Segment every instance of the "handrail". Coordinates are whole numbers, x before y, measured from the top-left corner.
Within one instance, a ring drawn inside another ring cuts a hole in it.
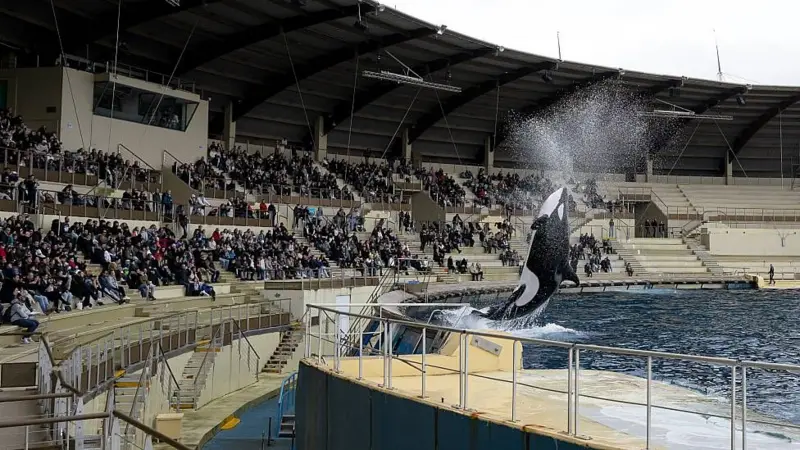
[[[243,337],[248,346],[250,351],[252,351],[256,358],[256,377],[258,377],[260,362],[260,356],[254,347],[249,340],[247,336],[241,329],[239,324],[239,320],[231,320],[232,323],[234,323],[235,327],[239,332],[240,339]],[[248,364],[248,368],[250,368],[250,361],[249,352],[248,353],[248,358],[247,362]]]
[[[166,367],[172,380],[173,382],[174,380],[175,385],[179,387],[179,383],[173,372],[170,367],[169,364],[166,364]],[[165,361],[167,361],[167,358],[163,351],[163,349],[160,344],[157,347],[159,351],[161,358]]]
[[[54,370],[53,370],[62,386],[74,394],[79,396],[83,396],[83,393],[68,383],[67,383],[62,374],[59,367],[56,363],[47,336],[43,334],[41,334],[40,340],[42,343],[47,354],[51,364]]]
[[[154,353],[153,348],[151,343],[149,354],[144,366],[142,369],[137,385],[131,405],[130,416],[133,418],[134,412],[139,404],[139,393],[145,383],[149,381],[150,373],[153,360]],[[128,428],[129,424],[126,424],[124,434],[127,435]]]
[[[283,416],[284,408],[285,403],[284,400],[285,395],[289,392],[290,386],[294,386],[292,390],[296,390],[296,384],[297,380],[298,372],[294,371],[282,380],[278,397],[277,422],[278,429],[280,429],[280,424]]]
[[[223,330],[225,321],[220,321],[219,325],[217,329],[214,333],[211,338],[209,347],[211,351],[207,352],[204,356],[200,366],[199,366],[197,374],[193,382],[193,386],[195,387],[195,392],[197,391],[196,389],[207,360],[208,360],[210,354],[215,352],[216,348],[216,341],[219,333]],[[213,319],[211,325],[213,328]]]
[[[180,443],[160,432],[116,410],[111,413],[116,417],[130,425],[168,444],[178,450],[195,450],[197,449],[192,449]],[[104,418],[108,416],[104,412],[103,417],[98,418]]]
[[[181,165],[185,165],[185,163],[179,159],[172,153],[166,149],[161,149],[163,150],[162,157],[162,161],[166,162],[165,159],[165,155],[170,155],[175,161],[177,163]],[[169,169],[164,169],[167,170],[171,170],[171,166]]]

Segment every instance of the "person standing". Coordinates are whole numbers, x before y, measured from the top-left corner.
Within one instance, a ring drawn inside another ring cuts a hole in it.
[[[610,238],[614,238],[615,236],[615,226],[614,222],[613,217],[609,220],[609,236]]]
[[[769,285],[773,285],[775,284],[774,273],[775,273],[773,264],[770,264],[769,273]]]

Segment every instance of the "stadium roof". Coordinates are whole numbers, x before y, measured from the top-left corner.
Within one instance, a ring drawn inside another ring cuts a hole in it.
[[[221,109],[230,101],[236,102],[237,136],[254,140],[286,138],[297,142],[308,138],[313,120],[320,115],[326,117],[329,151],[345,152],[349,144],[353,154],[369,148],[380,154],[392,143],[398,143],[403,120],[410,129],[410,138],[426,159],[468,163],[480,162],[486,137],[497,133],[501,144],[504,118],[510,110],[536,114],[561,96],[612,78],[644,93],[699,113],[733,116],[731,121],[689,119],[671,142],[654,142],[663,166],[669,170],[678,154],[682,155],[671,173],[690,175],[720,175],[728,147],[735,153],[734,173],[738,175],[777,176],[781,171],[781,147],[784,173],[788,176],[792,163],[800,163],[800,87],[751,86],[644,73],[570,62],[557,62],[552,59],[508,49],[448,30],[439,35],[439,27],[376,3],[353,0],[180,0],[180,6],[172,6],[165,0],[125,0],[118,18],[117,2],[106,0],[25,0],[0,4],[0,41],[40,57],[40,61],[54,61],[61,51],[96,61],[113,60],[118,19],[121,27],[119,62],[194,81],[212,106],[211,134],[221,131]],[[362,77],[360,71],[384,68],[399,72],[401,68],[392,55],[431,81],[460,86],[461,94],[425,89]],[[500,145],[494,156],[498,167],[513,160],[513,152]],[[359,15],[366,28],[355,26]],[[549,70],[550,82],[541,76]]]

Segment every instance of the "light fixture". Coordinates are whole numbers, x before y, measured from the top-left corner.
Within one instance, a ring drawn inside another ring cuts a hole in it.
[[[447,29],[447,25],[441,25],[437,30],[437,35],[443,35],[444,33]]]
[[[732,116],[725,115],[703,114],[697,114],[692,111],[670,110],[655,110],[651,111],[646,111],[638,112],[638,116],[648,117],[674,119],[678,118],[685,119],[699,119],[720,120],[729,121],[734,120]]]
[[[735,98],[738,105],[741,106],[745,106],[747,102],[746,101],[745,97],[740,94],[737,94]]]
[[[460,87],[426,81],[420,77],[411,76],[385,71],[376,72],[366,70],[362,72],[362,76],[369,78],[409,85],[457,93],[462,91]]]
[[[544,82],[549,84],[553,82],[553,78],[549,71],[545,71],[542,75],[541,77]]]
[[[180,0],[165,0],[167,1],[165,2],[174,7],[180,7]]]
[[[452,72],[448,69],[445,75],[445,78],[448,82],[452,80]]]
[[[382,12],[385,10],[385,5],[381,4],[380,3],[377,7],[377,11]]]

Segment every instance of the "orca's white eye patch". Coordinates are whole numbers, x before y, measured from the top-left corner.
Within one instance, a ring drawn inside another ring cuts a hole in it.
[[[558,208],[558,214],[560,219],[563,219],[564,217],[564,205],[562,204],[560,204]]]

